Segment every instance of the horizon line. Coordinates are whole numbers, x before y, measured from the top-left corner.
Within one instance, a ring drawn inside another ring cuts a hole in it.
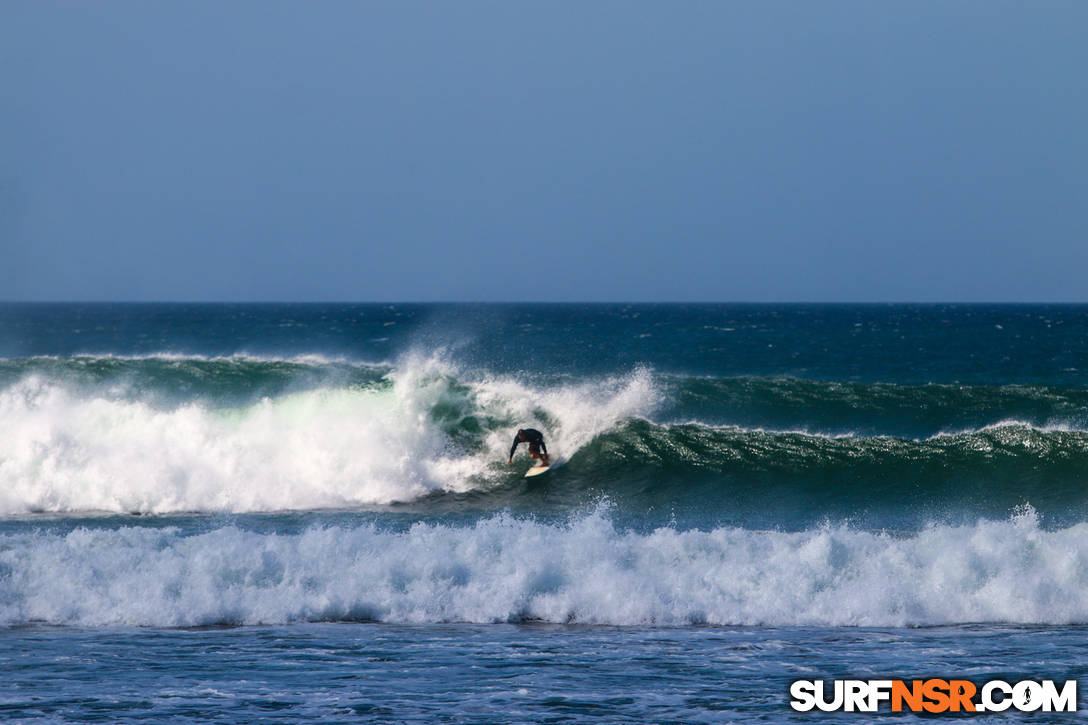
[[[76,299],[62,300],[0,300],[0,305],[74,305],[78,304],[153,305],[315,305],[546,305],[795,305],[1017,305],[1088,305],[1088,300],[1080,301],[1027,300],[1015,301],[987,300],[973,301],[951,300],[823,300],[784,300],[780,301],[730,300],[568,300],[564,301],[544,300],[272,300],[186,300],[182,299],[140,300],[123,299],[113,300],[84,300]]]

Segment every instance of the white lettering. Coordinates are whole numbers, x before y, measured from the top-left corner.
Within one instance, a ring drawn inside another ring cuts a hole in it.
[[[977,710],[1000,712],[1007,710],[1012,704],[1011,696],[1014,689],[1007,682],[999,680],[993,680],[986,683],[981,690],[981,705],[976,707]],[[1003,692],[1003,699],[995,701],[992,697],[995,691]]]
[[[834,697],[829,703],[825,698],[825,681],[817,681],[817,707],[822,711],[828,712],[835,711],[841,708],[844,700],[843,685],[843,681],[835,680],[833,687]]]
[[[844,684],[844,707],[845,711],[850,712],[858,711],[863,712],[868,711],[867,704],[867,696],[868,686],[866,682],[861,680],[847,680]]]
[[[809,712],[816,704],[816,697],[815,695],[816,687],[814,682],[810,680],[797,680],[791,684],[790,693],[792,698],[791,706],[794,710],[802,712]]]
[[[1028,680],[1017,682],[1013,688],[1012,699],[1015,707],[1019,710],[1025,712],[1031,712],[1039,709],[1042,705],[1042,688],[1038,683]]]
[[[1061,692],[1059,693],[1053,680],[1043,680],[1042,685],[1044,702],[1043,711],[1075,712],[1077,699],[1077,680],[1066,681]]]
[[[880,702],[890,700],[892,684],[892,680],[869,680],[870,687],[868,699],[868,712],[876,712],[879,708]]]

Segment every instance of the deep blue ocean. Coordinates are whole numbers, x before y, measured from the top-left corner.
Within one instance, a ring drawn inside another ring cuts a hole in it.
[[[794,678],[952,678],[1088,680],[1088,305],[819,305],[1,304],[0,314],[0,720],[25,723],[128,722],[840,722],[865,716],[793,712],[787,691]],[[526,445],[506,463],[518,427],[538,428],[561,467],[529,480]],[[973,723],[1043,718],[1008,713],[970,718]]]

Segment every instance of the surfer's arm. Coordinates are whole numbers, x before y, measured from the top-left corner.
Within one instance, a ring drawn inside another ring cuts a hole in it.
[[[545,456],[546,454],[547,456],[547,449],[543,439],[542,437],[539,442],[541,450]]]
[[[519,441],[518,437],[515,437],[514,441],[511,447],[508,459],[508,462],[512,462],[512,457],[516,451],[518,445],[520,441]]]

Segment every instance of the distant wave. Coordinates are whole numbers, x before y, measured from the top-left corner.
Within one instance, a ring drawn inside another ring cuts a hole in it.
[[[0,535],[0,624],[179,626],[361,620],[403,623],[532,621],[619,625],[803,625],[896,626],[992,622],[1060,624],[1088,623],[1088,523],[1051,531],[1041,530],[1034,512],[1026,508],[1009,519],[962,526],[936,525],[905,538],[829,525],[793,533],[725,527],[707,531],[664,528],[641,534],[618,528],[602,510],[555,525],[500,514],[465,527],[418,523],[406,531],[387,531],[371,525],[314,527],[297,534],[259,533],[229,526],[197,533],[147,527],[79,528],[66,534],[37,532]]]
[[[663,413],[670,422],[695,421],[702,423],[775,430],[794,430],[831,435],[891,436],[920,439],[951,431],[975,431],[1013,419],[1038,428],[1053,427],[1088,430],[1088,389],[1068,386],[1024,385],[960,385],[938,384],[912,385],[870,382],[808,380],[785,377],[737,377],[721,378],[661,376],[661,387],[668,402]]]

